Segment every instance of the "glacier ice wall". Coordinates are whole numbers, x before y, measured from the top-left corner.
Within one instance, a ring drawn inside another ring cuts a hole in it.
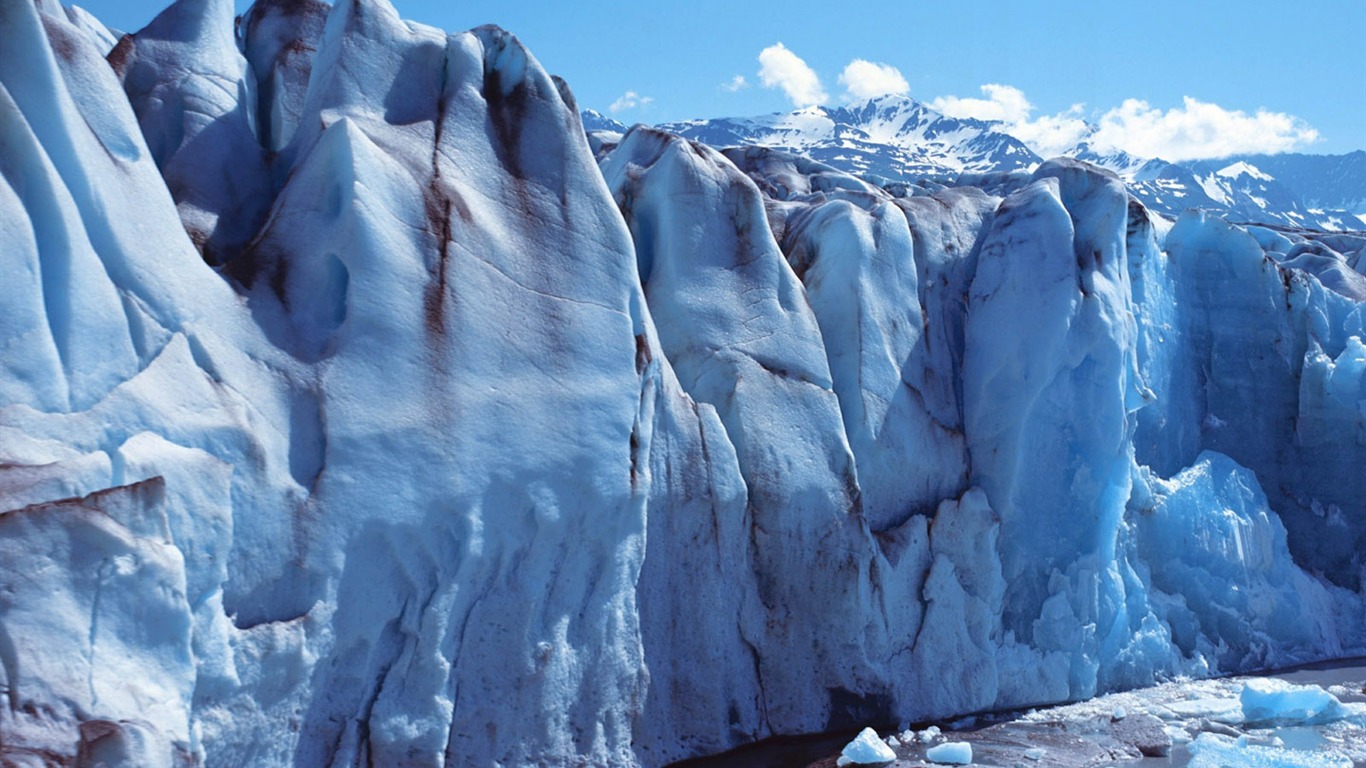
[[[1366,643],[1360,600],[1366,393],[1360,238],[1235,226],[1199,213],[1170,222],[1147,212],[1111,175],[1076,161],[1049,161],[998,196],[971,186],[905,198],[806,159],[752,147],[718,151],[642,126],[592,152],[571,93],[506,32],[490,27],[454,34],[403,21],[384,0],[262,0],[236,23],[226,0],[179,0],[145,29],[117,39],[90,17],[48,1],[0,0],[0,309],[0,691],[0,759],[138,765],[660,765],[773,735],[1061,701],[1175,675],[1228,672],[1359,651]]]

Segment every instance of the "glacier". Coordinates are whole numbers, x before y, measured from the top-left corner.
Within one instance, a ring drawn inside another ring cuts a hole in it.
[[[645,125],[590,137],[569,87],[498,27],[450,33],[403,20],[386,0],[262,0],[236,20],[231,0],[178,0],[142,31],[122,35],[53,0],[0,0],[0,310],[0,675],[0,762],[19,765],[663,765],[769,737],[1071,701],[1185,675],[1210,676],[1359,653],[1366,647],[1362,594],[1366,440],[1366,237],[1152,211],[1111,170],[1064,157],[988,182],[915,190],[863,180],[812,159],[758,146],[718,149]]]

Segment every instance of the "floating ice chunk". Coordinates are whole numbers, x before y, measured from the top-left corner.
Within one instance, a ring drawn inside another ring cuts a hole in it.
[[[1328,691],[1313,685],[1301,686],[1270,678],[1249,680],[1243,688],[1240,699],[1245,722],[1263,724],[1319,724],[1341,719],[1350,714],[1350,710]]]
[[[970,744],[965,742],[948,742],[931,748],[926,753],[926,758],[932,762],[955,765],[968,765],[972,763],[972,749]]]
[[[1241,768],[1351,768],[1352,761],[1340,755],[1318,751],[1301,751],[1269,746],[1251,745],[1245,741],[1209,734],[1202,735],[1188,746],[1193,757],[1188,768],[1220,768],[1237,765]]]
[[[1046,755],[1046,750],[1038,747],[1025,750],[1024,757],[1030,760],[1037,761],[1041,760]]]
[[[889,747],[894,748],[900,746],[900,742],[895,735],[887,737],[885,742]]]
[[[1118,721],[1123,720],[1127,716],[1127,712],[1125,708],[1121,706],[1117,706],[1112,713],[1112,720]]]
[[[891,761],[896,759],[896,754],[888,745],[883,743],[877,733],[871,728],[866,728],[842,750],[838,765],[859,764],[879,764]]]
[[[1200,698],[1168,703],[1166,707],[1175,717],[1189,719],[1206,718],[1219,722],[1236,722],[1240,719],[1239,704],[1238,700],[1219,698]]]
[[[941,732],[937,726],[931,726],[926,729],[918,733],[918,739],[924,743],[928,743],[938,738]]]

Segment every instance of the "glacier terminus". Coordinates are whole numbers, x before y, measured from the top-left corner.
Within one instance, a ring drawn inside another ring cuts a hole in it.
[[[18,766],[661,766],[765,739],[1081,701],[1184,677],[1206,678],[1366,654],[1366,232],[1298,199],[1258,220],[1262,165],[1184,166],[1089,154],[1045,159],[981,126],[896,99],[770,118],[763,131],[802,130],[802,147],[756,139],[751,123],[614,126],[599,120],[511,34],[492,25],[454,34],[403,20],[387,0],[260,0],[238,19],[231,0],[177,0],[144,29],[125,35],[56,0],[0,0],[0,764]],[[856,122],[864,133],[847,168],[823,141]],[[872,167],[877,141],[895,148],[902,179]],[[1175,187],[1224,202],[1191,207],[1172,201]]]

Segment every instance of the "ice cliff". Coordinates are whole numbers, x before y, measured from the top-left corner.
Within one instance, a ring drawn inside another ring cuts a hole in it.
[[[757,148],[718,151],[643,126],[591,151],[573,96],[510,35],[491,26],[453,35],[402,20],[384,0],[263,0],[235,23],[230,0],[179,0],[144,30],[117,39],[88,15],[47,0],[0,1],[0,620],[0,762],[18,765],[659,765],[769,736],[1069,700],[1182,674],[1215,674],[1330,656],[1366,648],[1361,596],[1366,452],[1365,238],[1235,226],[1196,212],[1172,222],[1150,213],[1111,174],[1072,160],[1049,161],[1006,197],[967,187],[907,199],[803,158]]]

